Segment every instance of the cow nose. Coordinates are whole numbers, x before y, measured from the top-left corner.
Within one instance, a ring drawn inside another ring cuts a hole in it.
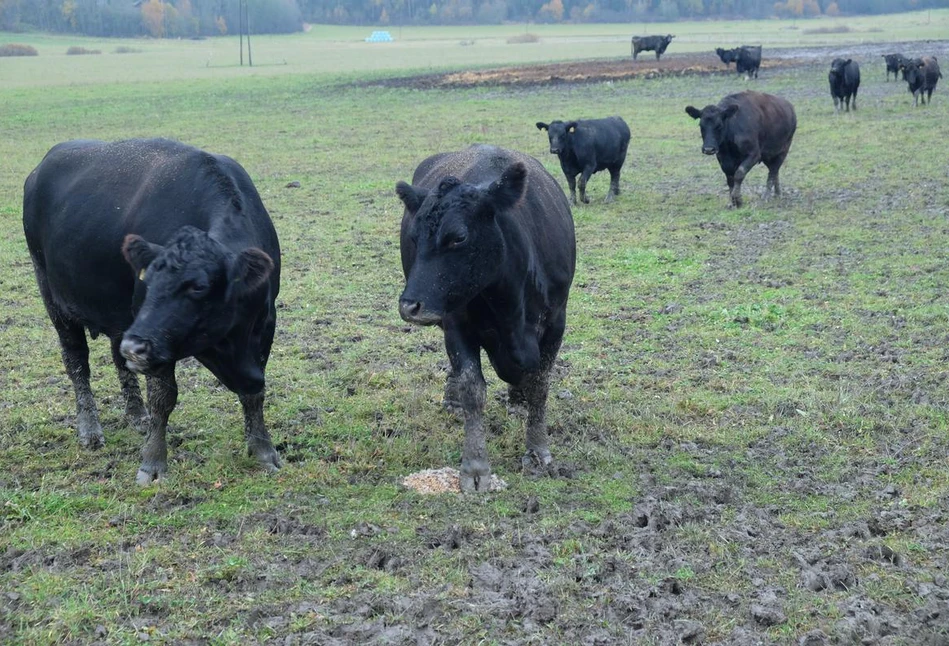
[[[710,155],[714,154],[717,152],[717,148],[711,147],[703,147],[702,150],[703,154]]]
[[[560,150],[556,148],[551,147],[550,149],[550,153],[555,154],[559,154],[560,152]]]
[[[414,322],[422,310],[422,303],[419,301],[415,301],[408,299],[400,299],[399,306],[399,312],[401,317],[408,322]]]
[[[151,344],[149,341],[135,337],[125,336],[120,345],[120,352],[123,357],[133,364],[142,364],[147,363],[147,359],[151,351]]]

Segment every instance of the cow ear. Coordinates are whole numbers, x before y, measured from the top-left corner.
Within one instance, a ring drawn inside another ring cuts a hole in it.
[[[517,162],[505,169],[500,178],[491,184],[486,191],[486,199],[493,206],[495,211],[500,211],[508,209],[516,204],[523,197],[527,184],[527,169],[523,163]]]
[[[577,125],[578,125],[576,121],[572,121],[565,124],[566,131],[571,133],[576,131]]]
[[[128,234],[124,239],[122,247],[122,254],[141,280],[144,271],[153,260],[158,256],[163,247],[148,242],[138,235],[132,234]]]
[[[845,66],[850,64],[852,63],[852,59],[847,59],[844,64]]]
[[[534,125],[540,130],[548,130],[548,124],[543,122],[538,122]]]
[[[694,119],[699,119],[701,116],[701,111],[690,105],[685,108],[685,112]]]
[[[417,189],[406,182],[399,181],[396,185],[396,193],[410,214],[415,214],[418,210],[427,195],[427,191],[421,189]]]
[[[254,291],[268,280],[274,268],[274,263],[270,256],[260,249],[255,247],[245,249],[238,254],[232,265],[229,278],[228,294],[235,290],[246,292]]]
[[[739,106],[735,104],[731,104],[724,109],[723,114],[724,118],[729,118],[735,115],[739,110]]]

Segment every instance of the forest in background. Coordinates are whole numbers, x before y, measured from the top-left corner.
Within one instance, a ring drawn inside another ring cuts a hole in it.
[[[497,24],[507,21],[554,23],[565,22],[638,22],[725,18],[796,18],[898,12],[949,6],[948,0],[421,0],[245,0],[252,33],[288,33],[301,30],[305,22],[335,24],[390,25],[455,24]],[[10,31],[38,30],[95,36],[177,38],[197,37],[237,33],[239,22],[239,0],[0,0],[0,29]]]

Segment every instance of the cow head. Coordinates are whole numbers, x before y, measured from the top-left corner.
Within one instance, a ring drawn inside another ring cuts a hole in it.
[[[408,214],[413,216],[410,227],[404,234],[410,237],[416,248],[416,256],[407,276],[406,285],[399,302],[399,313],[406,322],[424,325],[439,324],[446,314],[460,309],[497,280],[505,256],[505,247],[498,219],[499,215],[513,206],[522,198],[527,184],[527,169],[522,163],[515,163],[504,170],[499,179],[484,188],[465,183],[452,176],[444,177],[435,191],[427,191],[399,181],[396,190]]]
[[[837,58],[832,61],[830,71],[830,77],[843,78],[844,73],[846,66],[852,62],[852,59],[845,59]]]
[[[568,146],[568,134],[575,132],[577,125],[577,121],[565,122],[557,120],[550,123],[537,122],[536,127],[541,130],[547,130],[550,147],[550,153],[558,155],[567,150]]]
[[[737,104],[731,104],[723,108],[711,104],[700,110],[688,105],[685,110],[692,118],[700,120],[700,129],[703,141],[702,152],[708,155],[716,154],[724,141],[728,120],[738,112],[739,108]]]
[[[207,352],[223,339],[233,327],[239,314],[238,302],[254,293],[266,283],[274,267],[272,259],[259,248],[248,248],[238,253],[232,252],[205,232],[186,225],[178,231],[165,247],[153,244],[134,234],[126,235],[122,251],[137,277],[146,287],[145,297],[132,325],[124,334],[120,350],[129,368],[136,372],[147,374],[182,358]]]
[[[902,71],[903,79],[908,82],[910,89],[923,84],[923,69],[926,65],[922,59],[904,59],[900,64],[899,69]]]

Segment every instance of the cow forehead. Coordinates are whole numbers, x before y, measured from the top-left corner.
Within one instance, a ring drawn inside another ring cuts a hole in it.
[[[451,216],[462,216],[471,210],[477,201],[479,192],[477,188],[469,184],[462,183],[454,187],[442,196],[438,196],[435,191],[428,194],[417,212],[415,220],[419,232],[435,235],[443,222]]]
[[[219,265],[224,255],[223,250],[220,245],[203,232],[195,230],[195,231],[181,232],[173,238],[153,262],[155,270],[181,270],[199,267],[209,272]]]

